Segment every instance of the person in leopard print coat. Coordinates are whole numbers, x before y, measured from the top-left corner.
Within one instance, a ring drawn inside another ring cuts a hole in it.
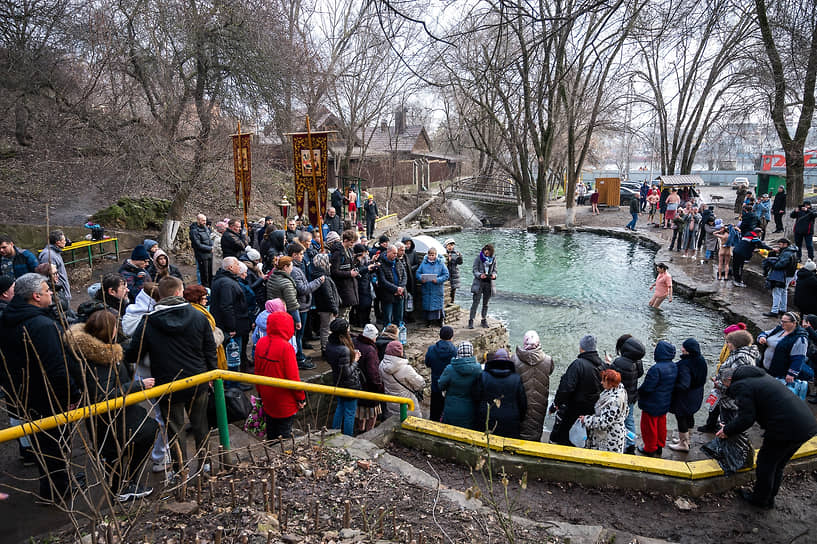
[[[624,422],[629,410],[627,399],[627,392],[621,381],[621,375],[616,370],[608,369],[601,372],[601,382],[604,389],[595,405],[594,414],[580,417],[586,427],[587,433],[586,447],[590,449],[623,453],[626,439],[626,428]]]

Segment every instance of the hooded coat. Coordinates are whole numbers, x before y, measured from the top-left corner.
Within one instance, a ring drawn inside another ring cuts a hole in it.
[[[804,314],[817,314],[817,273],[801,268],[796,272],[796,281],[794,293],[794,305]]]
[[[621,382],[624,386],[627,392],[628,400],[628,404],[634,404],[638,399],[638,380],[644,373],[642,360],[646,352],[644,345],[635,338],[630,337],[621,345],[620,354],[611,364],[611,368],[617,371],[621,376]]]
[[[516,372],[520,377],[527,397],[527,412],[521,424],[520,437],[525,440],[540,441],[544,424],[544,420],[547,414],[549,395],[549,380],[554,368],[552,357],[544,353],[541,346],[531,350],[525,350],[518,346],[512,357]]]
[[[224,269],[219,269],[212,282],[210,302],[210,311],[216,321],[217,326],[228,335],[232,332],[241,337],[249,333],[251,326],[248,304],[244,290],[239,282],[239,278],[233,273]]]
[[[457,357],[457,349],[451,341],[441,339],[427,349],[424,361],[425,365],[431,369],[431,390],[433,394],[441,391],[438,382],[440,377],[453,358]]]
[[[129,302],[134,302],[136,297],[141,290],[145,281],[149,281],[150,277],[147,271],[132,264],[131,259],[126,259],[117,271],[124,279],[128,289]]]
[[[325,278],[324,282],[313,292],[312,297],[315,308],[319,312],[328,312],[337,315],[339,311],[339,307],[341,303],[338,291],[333,279],[317,266],[313,266],[312,273],[312,280],[317,282],[321,277]]]
[[[474,383],[479,377],[482,371],[474,356],[459,358],[455,357],[445,368],[438,381],[438,388],[446,393],[442,422],[448,424],[466,428],[474,428],[474,410],[473,387]]]
[[[325,357],[332,370],[332,375],[333,384],[337,387],[360,390],[361,388],[361,383],[358,362],[354,361],[354,354],[350,352],[349,348],[341,342],[337,334],[331,333],[329,336],[325,351]]]
[[[587,431],[587,438],[586,447],[595,450],[623,453],[626,440],[626,433],[625,420],[629,412],[627,390],[621,382],[617,387],[603,390],[594,408],[594,414],[584,418],[584,424]]]
[[[0,365],[0,385],[10,391],[15,391],[13,395],[6,394],[7,401],[29,411],[30,415],[44,416],[67,409],[70,404],[80,399],[82,376],[80,368],[63,343],[63,329],[53,317],[52,311],[48,308],[40,308],[26,302],[19,296],[15,296],[7,306],[0,319],[0,350],[5,364]]]
[[[789,441],[805,441],[817,434],[817,423],[807,404],[791,393],[785,385],[767,374],[760,368],[752,366],[742,366],[735,371],[730,386],[727,391],[728,395],[737,401],[737,415],[725,426],[724,431],[727,436],[735,436],[749,429],[755,421],[765,430],[764,440]]]
[[[677,367],[674,363],[675,349],[673,345],[663,340],[658,342],[654,353],[655,363],[648,371],[642,385],[638,388],[639,397],[638,404],[640,409],[654,417],[659,417],[669,412],[678,372]]]
[[[694,415],[700,408],[703,401],[704,389],[707,379],[708,366],[705,359],[701,354],[699,344],[696,340],[689,338],[683,344],[688,353],[682,354],[680,359],[676,365],[678,370],[675,387],[673,391],[670,412],[676,415]]]
[[[218,365],[216,347],[212,330],[205,316],[180,297],[168,297],[157,303],[155,310],[144,318],[138,325],[134,335],[140,341],[132,341],[125,351],[125,360],[129,363],[136,363],[147,353],[150,357],[152,374],[158,385],[216,369]],[[202,393],[208,388],[205,384],[199,387],[179,391],[172,394],[173,402],[189,401],[197,393]]]
[[[295,352],[289,342],[294,333],[294,325],[291,316],[283,312],[271,312],[267,317],[266,336],[259,339],[256,345],[254,358],[255,364],[255,373],[261,376],[271,377],[295,381],[300,381]],[[263,410],[269,417],[282,419],[290,417],[296,414],[298,410],[298,402],[305,400],[305,393],[301,391],[283,389],[262,385],[257,386],[262,402]]]
[[[415,273],[415,277],[422,290],[422,306],[424,311],[432,311],[444,309],[444,287],[445,283],[449,278],[449,272],[447,268],[440,258],[436,258],[433,263],[425,256]],[[437,278],[437,283],[431,282],[421,283],[421,276],[424,274],[435,274]]]
[[[394,355],[385,354],[379,366],[385,394],[410,398],[414,403],[414,410],[408,412],[408,416],[422,417],[421,407],[414,392],[425,387],[425,380],[416,372],[407,359]],[[400,410],[399,404],[387,403],[386,410],[389,416],[398,415]]]
[[[527,399],[521,378],[515,371],[513,362],[509,360],[492,360],[486,362],[485,368],[474,384],[473,396],[477,406],[475,426],[478,430],[483,430],[487,420],[488,427],[495,435],[511,438],[520,438],[520,427],[527,411]]]
[[[176,266],[170,263],[170,259],[166,252],[160,249],[158,249],[154,254],[151,263],[147,269],[148,274],[154,282],[158,282],[165,275],[169,275],[177,278],[183,280],[182,274]],[[157,262],[158,256],[164,255],[167,259],[168,263],[166,269],[166,274],[164,274],[164,270],[158,266]]]

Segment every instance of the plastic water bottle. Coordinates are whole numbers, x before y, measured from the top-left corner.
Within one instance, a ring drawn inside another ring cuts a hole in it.
[[[227,345],[226,350],[227,365],[229,371],[240,372],[241,348],[240,342],[236,338],[231,338]],[[236,386],[236,382],[227,381],[224,386]]]
[[[626,433],[626,437],[627,441],[631,443],[635,443],[637,439],[637,434],[632,431],[628,430]]]
[[[401,321],[398,328],[398,337],[401,344],[405,345],[407,341],[407,330],[404,322]]]

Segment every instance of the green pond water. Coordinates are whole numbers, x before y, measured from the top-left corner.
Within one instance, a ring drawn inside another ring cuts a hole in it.
[[[646,345],[645,370],[652,364],[652,355],[656,342],[663,339],[675,344],[679,357],[681,344],[688,336],[698,339],[712,372],[723,342],[723,330],[726,324],[719,313],[674,296],[672,303],[664,302],[658,311],[647,306],[651,293],[649,286],[654,280],[654,252],[633,242],[586,233],[558,234],[533,234],[522,231],[502,230],[480,231],[464,231],[453,236],[465,262],[460,268],[462,282],[455,299],[467,313],[471,305],[472,264],[481,247],[488,243],[495,245],[498,269],[497,294],[489,303],[489,315],[501,320],[509,330],[511,347],[520,345],[525,331],[533,329],[539,333],[544,350],[554,358],[556,365],[551,381],[551,397],[564,370],[578,353],[578,341],[586,334],[596,335],[599,353],[614,356],[616,339],[622,334],[630,333]]]

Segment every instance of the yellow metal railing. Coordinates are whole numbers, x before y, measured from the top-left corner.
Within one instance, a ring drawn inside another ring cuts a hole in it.
[[[270,386],[283,389],[305,391],[336,396],[396,403],[401,404],[401,419],[405,419],[409,410],[414,410],[414,402],[408,398],[297,381],[280,379],[224,370],[213,370],[195,376],[178,380],[143,391],[131,393],[123,397],[118,397],[5,429],[0,430],[0,443],[80,420],[172,393],[214,381],[216,396],[216,406],[221,444],[229,451],[229,435],[227,430],[226,411],[224,406],[223,379],[239,382]]]

